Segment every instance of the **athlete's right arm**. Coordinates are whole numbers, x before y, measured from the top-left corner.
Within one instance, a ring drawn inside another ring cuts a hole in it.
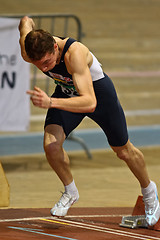
[[[21,49],[21,54],[24,60],[28,62],[31,62],[25,50],[25,38],[28,33],[33,30],[35,25],[32,19],[26,16],[24,16],[20,21],[19,27],[20,37],[19,41]]]

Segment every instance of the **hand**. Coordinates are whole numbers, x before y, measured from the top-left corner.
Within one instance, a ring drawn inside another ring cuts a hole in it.
[[[21,30],[24,26],[25,25],[26,25],[32,29],[36,28],[35,27],[35,24],[32,18],[27,17],[29,16],[25,16],[20,20],[19,27],[19,31],[21,31]]]
[[[46,108],[46,109],[50,108],[50,97],[48,97],[48,95],[43,91],[39,88],[35,86],[34,89],[35,90],[28,90],[27,93],[28,94],[31,96],[30,98],[33,104],[38,107],[42,108]]]

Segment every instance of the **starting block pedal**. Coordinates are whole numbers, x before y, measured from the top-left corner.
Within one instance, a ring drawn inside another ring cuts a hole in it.
[[[120,225],[122,227],[133,228],[131,229],[138,228],[148,228],[148,225],[145,219],[145,215],[138,215],[136,216],[124,216],[122,217],[122,221]]]
[[[160,231],[160,218],[159,220],[154,226],[150,227],[147,223],[145,219],[145,206],[143,201],[143,197],[142,196],[138,196],[138,198],[134,208],[131,216],[123,216],[120,225],[121,227],[132,228],[132,229],[137,228],[148,228],[154,230]]]

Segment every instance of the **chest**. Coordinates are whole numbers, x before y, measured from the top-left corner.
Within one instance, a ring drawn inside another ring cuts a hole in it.
[[[76,96],[78,96],[78,94],[76,90],[72,79],[72,75],[68,73],[67,69],[65,65],[64,61],[63,61],[59,63],[61,64],[56,65],[53,69],[47,72],[45,72],[46,75],[53,79],[54,79],[55,83],[56,84],[61,86],[61,90],[66,94],[71,97]]]

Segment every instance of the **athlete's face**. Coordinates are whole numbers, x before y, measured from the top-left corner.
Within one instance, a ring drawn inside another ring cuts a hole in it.
[[[55,51],[54,53],[46,53],[46,55],[39,60],[35,61],[32,61],[33,64],[42,71],[45,72],[49,71],[50,70],[55,67],[56,63],[57,64],[59,60],[59,52],[57,44],[54,45]]]

